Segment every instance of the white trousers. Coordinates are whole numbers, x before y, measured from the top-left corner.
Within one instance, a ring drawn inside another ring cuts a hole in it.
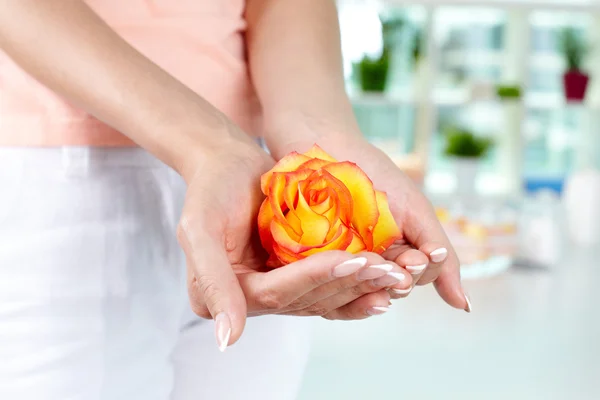
[[[265,317],[250,319],[241,341],[222,354],[218,351],[213,334],[213,323],[195,318],[187,305],[183,256],[174,236],[186,188],[179,176],[140,149],[0,149],[0,400],[129,400],[238,399],[283,400],[296,398],[307,357],[309,344],[308,320],[287,317]]]

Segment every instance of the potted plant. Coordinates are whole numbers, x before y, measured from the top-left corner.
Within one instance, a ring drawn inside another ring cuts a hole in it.
[[[522,96],[522,88],[518,85],[500,84],[496,86],[496,96],[500,99],[506,101],[519,100]]]
[[[378,57],[370,57],[366,55],[356,64],[355,68],[356,68],[361,89],[364,92],[374,92],[381,93],[385,91],[387,83],[390,63],[390,54],[389,49],[384,48],[380,56]]]
[[[560,39],[560,47],[565,59],[567,65],[567,69],[563,76],[564,91],[567,102],[583,102],[589,81],[589,75],[582,70],[582,66],[583,60],[588,51],[588,47],[584,40],[578,34],[573,28],[566,28],[561,32]]]
[[[479,137],[469,130],[454,127],[447,129],[446,136],[446,141],[445,154],[453,158],[457,180],[457,190],[460,195],[470,195],[474,194],[474,190],[475,180],[480,167],[480,161],[489,151],[492,146],[492,141],[488,138]]]
[[[392,51],[397,39],[397,32],[402,29],[405,23],[403,19],[399,18],[393,18],[385,19],[381,18],[383,45],[381,54],[377,57],[372,57],[365,55],[359,62],[354,65],[362,92],[368,92],[383,93],[387,86],[391,61]]]

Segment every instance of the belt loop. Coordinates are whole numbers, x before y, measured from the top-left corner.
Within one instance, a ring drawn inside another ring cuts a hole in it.
[[[64,171],[67,176],[82,176],[88,173],[90,166],[90,148],[86,147],[78,147],[66,146],[62,148],[62,162]]]

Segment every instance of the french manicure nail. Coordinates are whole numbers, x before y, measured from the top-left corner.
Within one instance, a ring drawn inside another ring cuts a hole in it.
[[[392,265],[388,264],[382,264],[378,265],[372,265],[363,270],[360,271],[357,276],[359,280],[364,280],[375,279],[385,275],[393,269]]]
[[[366,311],[368,315],[372,316],[379,315],[386,313],[389,309],[389,307],[371,307]]]
[[[403,273],[395,272],[390,272],[388,273],[382,277],[378,278],[373,281],[373,285],[383,287],[386,286],[391,286],[396,284],[402,281],[406,278]]]
[[[419,274],[427,267],[427,264],[421,264],[423,265],[411,266],[406,266],[406,268],[410,273],[414,275]]]
[[[229,343],[230,338],[232,329],[231,328],[231,322],[229,317],[226,313],[222,312],[216,316],[215,321],[215,334],[219,350],[223,353],[227,347]]]
[[[471,302],[469,296],[465,293],[464,292],[465,301],[466,299],[467,307],[463,310],[466,311],[467,313],[471,313]]]
[[[405,295],[409,294],[412,290],[412,286],[411,288],[405,289],[401,289],[391,288],[390,291],[395,294],[400,295]]]
[[[446,248],[440,248],[435,250],[430,253],[430,257],[432,261],[437,263],[441,262],[445,260],[448,252]]]
[[[351,259],[344,262],[335,267],[333,271],[333,276],[338,277],[343,277],[348,276],[354,273],[366,265],[367,261],[366,257],[359,257],[357,258]]]

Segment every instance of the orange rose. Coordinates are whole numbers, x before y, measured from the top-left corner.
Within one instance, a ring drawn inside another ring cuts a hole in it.
[[[270,255],[267,265],[271,267],[278,267],[302,259],[318,252],[330,250],[343,250],[353,253],[364,251],[383,252],[395,241],[401,238],[402,234],[390,211],[386,193],[374,189],[373,184],[366,174],[355,164],[350,162],[338,162],[316,145],[305,154],[292,153],[283,158],[269,171],[261,177],[261,189],[267,197],[261,206],[258,217],[259,232],[262,244]]]

